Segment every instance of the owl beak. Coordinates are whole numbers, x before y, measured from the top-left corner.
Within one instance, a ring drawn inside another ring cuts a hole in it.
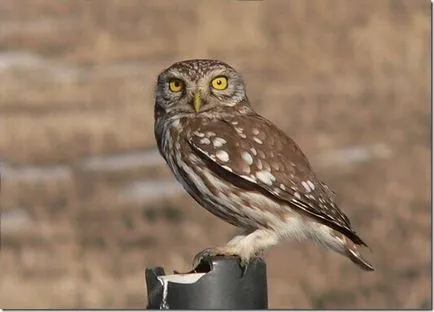
[[[198,113],[200,110],[202,103],[202,99],[200,95],[200,92],[198,91],[194,93],[194,101],[193,103],[195,112]]]

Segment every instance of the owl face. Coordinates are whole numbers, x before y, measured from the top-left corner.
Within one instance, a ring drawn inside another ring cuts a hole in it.
[[[167,114],[198,114],[210,111],[224,107],[232,107],[246,99],[245,85],[241,76],[230,66],[222,62],[215,60],[188,60],[173,64],[161,73],[158,77],[156,89],[156,105],[160,108]]]

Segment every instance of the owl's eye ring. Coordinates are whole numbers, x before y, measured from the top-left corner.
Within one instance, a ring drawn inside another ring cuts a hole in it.
[[[184,84],[182,80],[174,78],[169,81],[169,90],[172,92],[179,92],[183,90],[184,86]]]
[[[228,78],[224,76],[218,76],[211,81],[211,85],[214,89],[219,90],[225,90],[228,86]]]

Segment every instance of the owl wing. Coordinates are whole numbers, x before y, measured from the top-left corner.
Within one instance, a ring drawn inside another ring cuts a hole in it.
[[[253,188],[262,192],[268,196],[287,203],[325,224],[344,234],[356,243],[366,245],[356,234],[352,228],[349,220],[341,210],[335,205],[335,195],[325,184],[318,180],[306,157],[295,142],[268,120],[256,114],[252,114],[241,118],[216,119],[203,122],[200,128],[192,133],[188,139],[189,144],[217,175],[242,188]]]

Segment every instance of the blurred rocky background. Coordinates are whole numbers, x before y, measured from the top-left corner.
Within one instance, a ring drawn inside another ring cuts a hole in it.
[[[177,60],[192,58],[219,58],[231,64],[244,74],[249,96],[257,110],[281,127],[299,143],[320,175],[338,195],[338,202],[374,252],[364,251],[377,268],[373,273],[364,272],[342,257],[309,243],[289,242],[268,252],[269,308],[431,308],[430,95],[430,2],[425,0],[371,0],[367,1],[329,0],[218,1],[64,0],[2,0],[0,6],[0,120],[1,218],[1,255],[0,306],[8,308],[145,308],[144,268],[159,264],[169,270],[188,271],[195,254],[203,248],[224,244],[237,230],[208,213],[187,196],[176,182],[157,153],[153,133],[153,88],[157,73]]]

